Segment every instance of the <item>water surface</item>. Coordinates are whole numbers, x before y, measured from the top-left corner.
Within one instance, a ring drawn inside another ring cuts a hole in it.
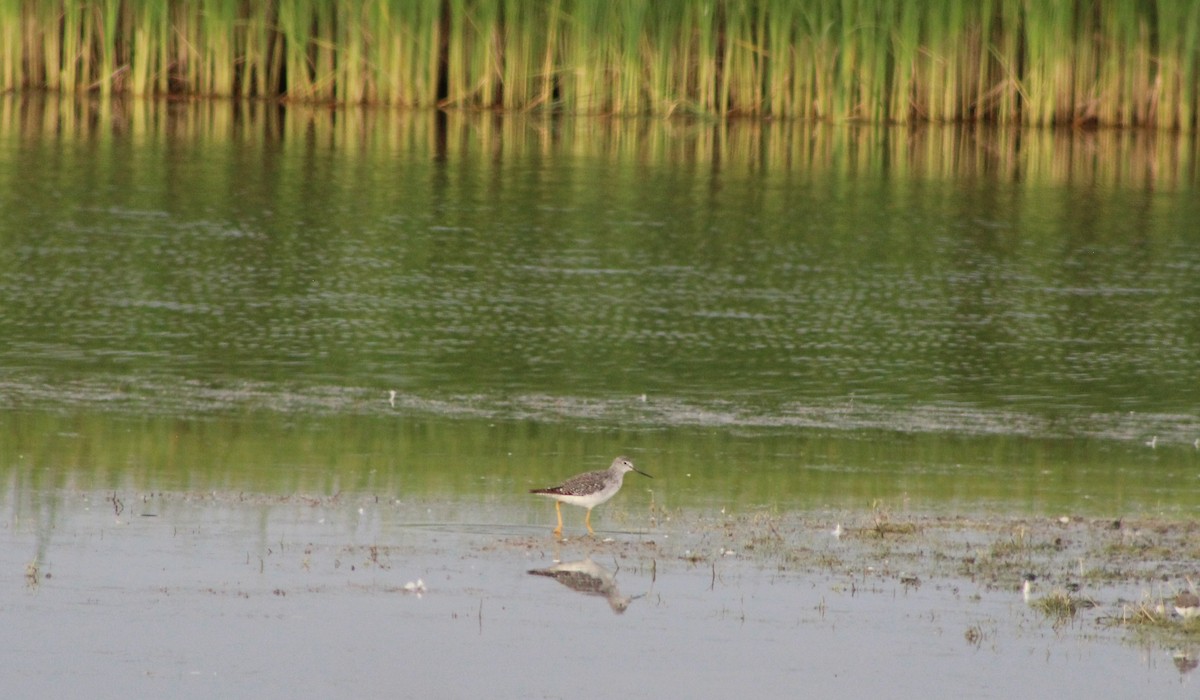
[[[656,460],[690,449],[694,434],[764,437],[802,472],[812,440],[883,443],[840,468],[871,469],[895,446],[937,444],[942,458],[896,461],[885,469],[898,478],[962,462],[986,495],[996,466],[1038,475],[1032,464],[988,464],[999,451],[1072,455],[1054,466],[1070,476],[1096,469],[1145,471],[1153,503],[1170,473],[1195,466],[1200,435],[1200,258],[1195,141],[1146,132],[1026,132],[774,124],[502,119],[466,114],[276,111],[261,105],[56,102],[6,99],[0,117],[0,384],[7,433],[17,424],[61,432],[44,414],[97,422],[147,418],[163,443],[173,421],[303,423],[317,436],[354,426],[354,415],[395,422],[526,422],[555,431],[571,460],[585,457],[576,431],[659,434]],[[585,458],[600,461],[647,443],[639,434]],[[1185,484],[1176,503],[1195,504],[1198,484]],[[692,472],[727,456],[716,454],[685,467]]]
[[[493,115],[311,110],[221,103],[93,102],[0,99],[0,487],[5,517],[2,662],[15,688],[37,694],[66,677],[82,688],[201,697],[270,688],[425,694],[585,695],[572,681],[633,694],[809,687],[820,694],[936,696],[927,679],[945,677],[947,696],[1012,696],[1016,678],[1062,698],[1103,696],[1117,667],[1124,695],[1185,691],[1168,651],[1153,644],[1126,648],[1119,633],[1058,635],[1013,597],[1019,579],[987,585],[955,570],[910,591],[881,554],[871,571],[782,570],[741,548],[716,586],[718,517],[806,518],[776,546],[803,551],[826,546],[837,522],[862,525],[885,513],[934,517],[1193,521],[1200,506],[1200,221],[1195,140],[1150,132],[1033,132],[829,125],[502,118]],[[524,493],[625,453],[656,478],[635,481],[595,515],[605,542],[552,542],[550,505]],[[615,575],[628,609],[614,617],[614,597],[584,596],[527,572],[592,557]],[[1096,592],[1110,607],[1141,595],[1134,580]],[[1167,561],[1154,591],[1184,584],[1186,561]],[[694,662],[683,680],[663,677],[665,649]],[[1068,582],[1075,562],[1043,573],[1054,586]],[[968,555],[931,544],[929,562]],[[648,550],[671,537],[706,544]],[[430,586],[422,598],[403,588],[419,576]],[[982,626],[987,644],[964,643],[971,626]]]

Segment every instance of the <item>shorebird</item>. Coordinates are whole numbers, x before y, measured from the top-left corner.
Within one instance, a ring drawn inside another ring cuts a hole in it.
[[[588,510],[585,521],[589,534],[595,534],[589,522],[592,509],[613,497],[621,488],[625,474],[631,470],[652,479],[652,476],[636,468],[628,458],[621,456],[616,458],[608,469],[587,472],[574,476],[557,486],[541,489],[532,489],[530,493],[549,497],[556,500],[557,527],[554,531],[555,537],[561,537],[563,525],[561,510],[562,503],[584,507]]]
[[[1175,598],[1173,607],[1178,615],[1185,619],[1191,619],[1200,614],[1200,597],[1190,590],[1179,593]]]
[[[1038,577],[1034,574],[1030,573],[1026,573],[1023,577],[1022,592],[1024,602],[1028,604],[1031,600],[1034,583]]]

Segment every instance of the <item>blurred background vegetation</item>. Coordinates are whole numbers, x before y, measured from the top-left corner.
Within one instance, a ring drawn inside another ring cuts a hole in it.
[[[1183,0],[937,0],[697,0],[677,3],[640,0],[309,0],[168,2],[163,0],[0,0],[0,90],[92,91],[109,94],[283,98],[291,101],[519,110],[550,109],[572,113],[740,115],[900,123],[916,121],[1052,125],[1137,125],[1194,130],[1200,87],[1200,4]]]

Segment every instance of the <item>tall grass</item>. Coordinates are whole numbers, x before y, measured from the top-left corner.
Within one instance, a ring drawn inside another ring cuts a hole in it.
[[[1200,4],[1181,0],[717,0],[342,0],[194,0],[0,0],[0,89],[281,98],[294,101],[515,110],[546,109],[572,113],[733,115],[901,123],[913,120],[1041,125],[1141,125],[1193,131],[1200,109]]]
[[[0,92],[14,90],[21,85],[22,51],[21,31],[22,23],[22,3],[18,0],[0,0]]]

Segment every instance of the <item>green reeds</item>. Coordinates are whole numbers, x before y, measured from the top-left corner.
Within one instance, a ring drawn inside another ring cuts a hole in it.
[[[156,92],[164,92],[166,87],[165,79],[166,75],[163,50],[170,44],[166,39],[170,30],[165,4],[150,0],[144,0],[134,11],[130,64],[129,91],[136,95],[147,95]],[[156,82],[161,75],[162,83]]]
[[[468,2],[464,0],[448,0],[448,24],[446,74],[446,90],[439,101],[440,106],[490,108],[498,106],[502,100],[501,84],[502,74],[501,61],[503,29],[501,25],[500,0],[485,2]]]
[[[363,101],[412,107],[428,106],[435,103],[440,69],[440,49],[443,39],[441,20],[441,0],[380,0],[362,3],[366,30],[361,45],[362,69],[366,74]],[[345,32],[351,32],[350,24],[346,23]]]
[[[23,78],[21,74],[22,56],[22,43],[20,34],[22,25],[21,0],[3,0],[0,4],[0,93],[17,89],[21,86]]]
[[[739,115],[902,123],[915,120],[1043,125],[1134,125],[1193,130],[1200,107],[1200,4],[1169,0],[938,0],[922,3],[899,0],[542,0],[276,0],[264,3],[241,0],[49,0],[42,2],[0,0],[0,88],[279,98],[296,101],[515,110],[548,109],[574,113]]]

